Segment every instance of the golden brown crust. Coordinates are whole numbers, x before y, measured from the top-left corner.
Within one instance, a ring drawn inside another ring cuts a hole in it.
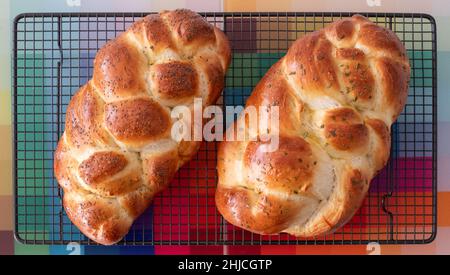
[[[152,75],[154,88],[155,91],[158,96],[163,99],[169,99],[190,97],[198,91],[198,77],[196,72],[192,66],[189,63],[177,61],[174,61],[165,63],[154,65],[154,74]],[[223,79],[223,74],[221,74],[221,78]]]
[[[383,51],[389,53],[390,56],[394,58],[404,59],[408,57],[406,57],[406,50],[405,48],[398,38],[395,33],[390,30],[374,24],[362,24],[359,32],[358,39],[358,43],[365,46],[370,48],[373,51]]]
[[[273,234],[285,229],[290,220],[296,215],[296,207],[295,203],[290,203],[270,195],[262,195],[252,199],[252,193],[245,189],[237,189],[239,188],[228,189],[218,186],[216,193],[216,204],[219,210],[226,220],[238,226],[250,231],[261,234]],[[254,205],[256,205],[256,215],[253,211]]]
[[[143,158],[143,165],[144,179],[147,183],[147,185],[150,189],[159,191],[164,189],[168,185],[178,168],[178,162],[179,157],[176,151],[171,152],[163,155],[157,156],[153,156],[149,158]]]
[[[362,147],[366,147],[369,141],[369,137],[367,128],[363,123],[359,115],[352,108],[337,108],[332,110],[328,111],[323,122],[324,128],[324,134],[327,142],[338,150],[349,151],[353,151]]]
[[[143,47],[149,47],[146,49],[155,52],[159,52],[167,48],[174,49],[173,42],[171,38],[171,32],[158,14],[154,14],[147,16],[138,21],[130,27],[129,32],[134,33],[137,37],[142,36],[141,39],[142,43],[148,43],[149,45]]]
[[[119,241],[128,231],[132,223],[132,219],[123,217],[121,212],[115,200],[111,199],[106,199],[100,200],[96,197],[89,194],[80,195],[71,193],[64,195],[63,202],[66,212],[69,218],[85,235],[101,244],[110,245]]]
[[[393,107],[392,116],[392,121],[396,120],[398,116],[402,110],[406,102],[407,96],[409,76],[409,66],[404,65],[387,58],[380,58],[377,62],[377,70],[380,75],[380,80],[383,93],[382,96],[383,99],[382,104],[388,104]]]
[[[339,86],[335,70],[335,66],[332,57],[332,45],[325,37],[324,32],[315,32],[295,42],[290,48],[286,56],[286,70],[289,75],[292,75],[295,80],[303,91],[313,91],[317,93],[321,93],[326,94],[329,89],[337,90]]]
[[[329,28],[329,35],[335,39],[339,41],[348,39],[353,36],[355,29],[355,24],[349,19],[345,19],[334,22]]]
[[[112,176],[121,171],[125,168],[128,163],[127,159],[122,155],[115,152],[96,152],[87,159],[80,163],[78,170],[81,178],[88,184],[94,184],[102,181]]]
[[[93,91],[90,84],[86,84],[77,92],[69,103],[66,114],[66,127],[65,132],[68,145],[75,147],[78,149],[82,149],[86,146],[105,146],[113,143],[101,122],[102,120],[103,111],[102,111],[104,104]]]
[[[362,101],[367,102],[373,98],[374,90],[374,79],[370,70],[369,66],[362,60],[357,60],[357,57],[355,61],[350,61],[344,62],[339,65],[341,76],[342,74],[342,82],[344,86],[343,92],[348,96],[350,96],[351,100],[355,102],[360,102]]]
[[[149,189],[145,187],[141,187],[131,192],[129,192],[122,196],[118,197],[118,201],[123,208],[127,210],[127,214],[131,216],[134,219],[138,218],[149,206],[151,203],[155,193],[154,193]]]
[[[385,166],[388,160],[390,151],[391,142],[391,138],[389,129],[386,124],[382,121],[378,119],[374,119],[368,118],[365,123],[375,132],[375,139],[378,140],[373,151],[374,166],[375,170],[375,174]]]
[[[222,91],[224,87],[225,80],[223,76],[225,74],[225,70],[222,68],[221,61],[217,57],[213,57],[205,58],[200,56],[194,60],[198,67],[202,69],[205,72],[208,90],[215,91],[212,93],[208,94],[206,101],[208,105],[216,102]]]
[[[180,39],[183,44],[188,45],[193,44],[200,45],[200,43],[215,43],[216,37],[214,33],[214,27],[206,22],[200,15],[192,11],[184,9],[174,10],[176,11],[166,12],[162,12],[161,15],[165,20],[170,29],[172,29],[176,36]]]
[[[218,49],[218,56],[221,60],[222,67],[222,71],[225,73],[229,66],[231,61],[231,48],[227,37],[221,30],[216,27],[214,27],[214,31],[216,36],[216,46]]]
[[[246,108],[279,106],[279,148],[273,152],[261,152],[262,143],[248,139],[244,141],[224,141],[219,146],[217,167],[219,180],[216,196],[216,203],[219,211],[230,223],[256,233],[269,234],[284,232],[301,237],[313,237],[334,232],[352,217],[361,204],[368,190],[370,181],[388,160],[390,148],[390,126],[400,113],[406,102],[410,69],[405,49],[394,33],[372,23],[364,17],[356,15],[350,18],[337,21],[322,30],[306,35],[294,42],[284,57],[271,67],[255,88],[247,102]],[[246,124],[244,130],[248,136],[259,138],[254,126]],[[230,128],[234,129],[248,118],[243,115]]]
[[[289,223],[297,214],[299,203],[290,197],[299,195],[312,196],[311,190],[313,174],[317,161],[313,156],[310,146],[306,141],[299,137],[281,136],[280,140],[279,149],[273,152],[265,152],[261,150],[265,142],[258,141],[248,143],[243,154],[243,169],[247,171],[245,178],[247,182],[247,186],[226,187],[219,184],[216,194],[216,204],[220,212],[231,223],[253,232],[263,234],[270,234],[277,233],[287,228]],[[227,173],[226,169],[227,165],[222,157],[234,151],[236,142],[222,143],[219,149],[219,159],[218,163],[219,177]],[[289,199],[281,198],[276,193],[284,193]],[[266,193],[266,190],[272,190],[275,194]]]
[[[281,68],[281,63],[279,62],[273,65],[257,85],[247,101],[245,106],[264,107],[268,107],[277,106],[279,113],[279,119],[285,123],[280,124],[280,131],[287,133],[299,132],[301,125],[297,122],[300,118],[303,111],[304,105],[295,99],[294,91],[283,76],[283,72]]]
[[[125,143],[142,142],[147,142],[153,139],[160,137],[170,129],[170,119],[169,114],[165,111],[161,105],[149,98],[137,98],[139,99],[118,101],[110,103],[105,106],[105,124],[108,129],[115,138]]]
[[[271,152],[263,152],[262,147],[268,142],[249,142],[243,156],[243,167],[248,170],[248,175],[247,180],[253,182],[255,186],[263,186],[272,190],[276,190],[290,194],[294,193],[298,194],[309,189],[312,183],[311,181],[314,167],[317,161],[313,156],[310,146],[305,140],[299,137],[280,136],[278,150]]]
[[[171,138],[172,119],[170,115],[170,109],[179,104],[192,107],[195,97],[204,97],[204,106],[213,104],[222,91],[224,74],[230,62],[230,46],[224,34],[195,13],[187,10],[175,10],[147,16],[136,22],[125,32],[109,42],[99,50],[94,61],[93,78],[75,94],[68,105],[66,117],[66,128],[56,148],[54,159],[54,171],[58,182],[64,191],[63,204],[69,218],[87,237],[101,244],[109,245],[120,241],[129,230],[134,220],[146,210],[155,195],[167,186],[178,169],[196,153],[200,145],[199,141],[176,141]]]
[[[93,83],[100,94],[107,99],[112,98],[119,98],[125,96],[132,96],[145,94],[147,88],[144,78],[146,67],[145,57],[122,36],[117,39],[110,41],[103,47],[98,52],[94,61]]]

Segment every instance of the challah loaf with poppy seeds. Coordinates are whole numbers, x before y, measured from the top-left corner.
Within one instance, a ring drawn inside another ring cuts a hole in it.
[[[273,65],[256,87],[247,101],[246,106],[264,107],[279,106],[279,130],[274,128],[270,135],[279,137],[279,149],[272,152],[263,149],[266,143],[259,138],[255,125],[245,125],[247,141],[225,141],[220,144],[218,154],[218,186],[216,192],[216,202],[218,209],[225,219],[235,225],[259,234],[273,234],[284,232],[300,237],[312,237],[334,232],[351,218],[360,206],[368,190],[370,181],[388,161],[390,150],[390,128],[401,112],[406,102],[410,72],[410,67],[405,48],[393,32],[371,22],[363,16],[357,15],[335,22],[323,29],[301,37],[292,45],[285,56]],[[231,127],[235,130],[236,125],[247,117],[242,115]]]
[[[224,85],[224,76],[231,59],[229,42],[223,32],[206,22],[200,15],[188,10],[175,10],[149,15],[136,22],[126,31],[100,49],[95,57],[93,78],[74,95],[67,108],[65,130],[55,152],[54,169],[57,180],[64,191],[63,204],[69,218],[87,237],[101,244],[109,245],[120,241],[128,232],[133,222],[149,205],[153,197],[167,186],[177,170],[195,154],[200,145],[199,141],[175,141],[171,136],[171,127],[174,121],[169,113],[174,106],[183,105],[192,109],[195,97],[202,98],[203,105],[211,105],[217,100]]]

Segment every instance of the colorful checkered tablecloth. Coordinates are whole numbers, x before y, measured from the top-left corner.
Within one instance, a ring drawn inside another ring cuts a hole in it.
[[[437,21],[438,39],[438,141],[438,220],[437,237],[433,243],[425,245],[383,245],[379,247],[380,254],[450,254],[450,212],[444,211],[450,207],[450,168],[450,146],[445,141],[450,139],[450,109],[443,105],[450,100],[450,78],[446,75],[450,74],[450,30],[445,27],[450,25],[450,3],[444,0],[438,1],[342,1],[332,4],[328,1],[304,1],[282,0],[277,1],[235,0],[214,0],[204,1],[188,0],[166,1],[134,1],[133,6],[129,3],[125,6],[122,1],[49,0],[35,1],[1,1],[0,6],[0,35],[11,41],[11,26],[14,16],[22,12],[59,11],[73,12],[104,11],[105,2],[108,2],[109,11],[155,11],[185,7],[198,11],[343,11],[402,12],[425,12],[433,15]],[[56,245],[24,245],[14,240],[12,231],[14,227],[13,210],[11,116],[11,63],[11,45],[3,43],[0,49],[1,59],[5,66],[0,66],[0,90],[0,211],[0,254],[167,254],[369,254],[373,248],[365,245],[324,245],[316,246],[294,245],[237,246],[144,246],[140,247],[122,246],[104,247],[100,246]]]

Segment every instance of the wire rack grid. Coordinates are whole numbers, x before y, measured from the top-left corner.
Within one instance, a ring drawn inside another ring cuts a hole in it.
[[[349,223],[335,233],[324,237],[301,239],[284,234],[265,236],[250,233],[228,224],[218,213],[214,204],[214,193],[217,180],[216,169],[216,142],[204,143],[195,158],[180,170],[168,189],[156,197],[152,206],[135,222],[128,235],[118,244],[127,245],[184,244],[199,245],[320,244],[360,244],[374,242],[394,244],[407,243],[428,243],[434,239],[436,231],[436,136],[436,27],[433,17],[424,14],[362,13],[374,22],[393,30],[406,46],[412,67],[411,79],[407,104],[399,119],[392,127],[392,145],[390,161],[384,170],[372,181],[370,191],[361,208]],[[13,85],[15,218],[15,236],[21,242],[31,244],[64,244],[70,242],[93,244],[68,219],[61,205],[61,193],[53,174],[53,152],[64,128],[65,111],[71,97],[92,75],[93,58],[100,47],[147,13],[59,13],[55,14],[20,14],[14,21]],[[289,46],[299,37],[323,27],[340,18],[351,16],[351,13],[279,13],[202,13],[206,20],[225,31],[232,45],[233,59],[226,77],[226,87],[218,103],[224,107],[243,105],[254,87],[271,65],[284,55]]]

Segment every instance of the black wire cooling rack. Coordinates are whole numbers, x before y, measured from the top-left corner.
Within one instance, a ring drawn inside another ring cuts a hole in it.
[[[350,222],[334,234],[313,239],[298,239],[287,235],[261,236],[244,231],[229,224],[221,218],[214,205],[214,192],[216,184],[216,146],[214,142],[204,143],[196,157],[179,171],[168,190],[157,196],[152,207],[136,221],[129,233],[120,244],[129,245],[174,244],[215,244],[359,244],[373,242],[394,244],[432,242],[436,233],[436,113],[436,27],[433,17],[424,14],[362,13],[376,23],[395,31],[407,48],[412,70],[408,101],[402,114],[392,129],[392,152],[388,165],[372,182],[370,191],[361,208]],[[28,244],[64,244],[70,242],[93,244],[68,219],[61,205],[61,193],[53,174],[53,153],[64,128],[65,111],[71,96],[92,76],[92,62],[97,50],[146,13],[61,13],[57,14],[20,14],[14,21],[13,85],[14,133],[15,233],[17,239]],[[226,77],[226,87],[219,103],[223,105],[243,105],[254,87],[271,65],[284,55],[290,44],[298,38],[343,17],[351,16],[350,13],[290,13],[202,13],[209,22],[224,30],[232,44],[233,60]]]

